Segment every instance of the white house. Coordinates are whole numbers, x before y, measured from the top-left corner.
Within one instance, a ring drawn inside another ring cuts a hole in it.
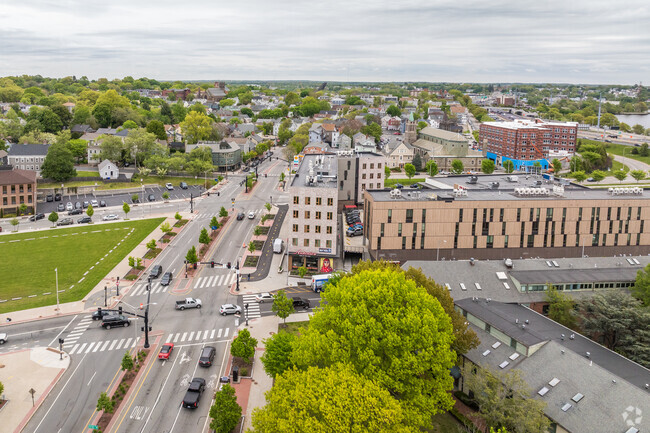
[[[119,175],[119,169],[117,165],[106,159],[106,160],[102,161],[98,166],[100,177],[103,179],[116,179]]]

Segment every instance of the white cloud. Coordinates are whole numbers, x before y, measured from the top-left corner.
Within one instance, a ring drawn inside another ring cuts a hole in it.
[[[24,0],[0,6],[0,75],[39,74],[48,76],[85,75],[94,78],[101,77],[146,76],[159,79],[310,79],[314,80],[536,82],[630,83],[648,80],[650,41],[650,9],[643,0],[622,0],[617,2],[567,1],[548,0],[543,2],[494,0],[490,2],[474,0],[332,1],[315,3],[292,0],[233,2],[226,3],[202,0],[183,3],[169,0],[115,0],[101,4],[79,0]]]

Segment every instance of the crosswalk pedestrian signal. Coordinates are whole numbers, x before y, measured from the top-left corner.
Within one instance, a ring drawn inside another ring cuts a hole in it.
[[[215,262],[213,261],[211,261],[211,268],[214,268],[215,264]]]
[[[139,308],[140,308],[141,311],[143,308],[143,303],[141,303]]]
[[[227,268],[230,269],[231,269],[231,262],[228,262],[227,264]]]

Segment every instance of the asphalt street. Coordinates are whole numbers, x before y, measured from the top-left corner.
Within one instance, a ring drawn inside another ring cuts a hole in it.
[[[217,385],[217,378],[228,373],[224,371],[229,347],[227,343],[236,331],[236,319],[232,316],[221,316],[218,310],[222,303],[238,303],[243,306],[244,297],[230,295],[229,288],[236,278],[234,270],[200,265],[193,279],[185,279],[184,256],[191,245],[198,246],[199,232],[224,205],[230,211],[232,217],[209,259],[222,263],[231,262],[234,267],[264,210],[264,204],[273,197],[273,203],[287,203],[287,195],[277,190],[278,175],[287,165],[278,161],[267,161],[259,167],[260,183],[249,196],[239,195],[243,190],[239,183],[243,177],[230,176],[230,181],[216,194],[196,201],[195,216],[154,262],[175,275],[171,286],[161,286],[159,279],[153,280],[150,289],[150,343],[155,355],[165,341],[173,343],[175,348],[169,361],[154,362],[142,374],[142,382],[138,383],[112,431],[117,432],[161,432],[204,431],[207,421],[211,393]],[[137,339],[142,338],[143,319],[132,318],[130,327],[105,330],[86,313],[71,317],[45,320],[11,326],[7,331],[14,336],[11,343],[28,347],[37,343],[57,347],[59,336],[65,340],[64,348],[71,355],[71,366],[23,431],[28,432],[84,432],[96,413],[95,406],[100,393],[107,390],[116,379],[124,352],[134,346]],[[123,311],[142,313],[139,306],[147,303],[147,283],[145,275],[130,287],[122,299]],[[191,410],[181,408],[180,404],[191,378],[199,376],[206,380],[208,388],[199,408]],[[213,345],[217,351],[213,366],[207,368],[198,367],[198,356],[205,345]],[[203,308],[181,311],[174,309],[175,301],[186,297],[202,299]],[[156,204],[153,210],[160,212],[168,204],[172,213],[181,205],[188,211],[189,202]],[[255,218],[237,221],[234,217],[238,211],[255,211]],[[96,305],[98,299],[88,299],[87,307]],[[263,314],[270,314],[270,304],[263,306]],[[234,213],[232,202],[235,197]]]

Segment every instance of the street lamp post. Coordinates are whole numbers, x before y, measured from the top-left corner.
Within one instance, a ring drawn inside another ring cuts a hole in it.
[[[148,328],[149,324],[148,317],[149,319],[149,307],[150,303],[151,285],[151,276],[148,277],[147,288],[147,303],[145,311],[144,319],[145,335],[145,342],[143,347],[146,349],[150,347],[149,340]]]
[[[55,272],[56,288],[57,307],[57,313],[60,313],[59,297],[58,280],[58,268],[55,268]]]
[[[239,286],[239,258],[238,258],[235,266],[236,276],[236,290],[238,293],[240,289]]]
[[[107,288],[106,284],[104,288],[105,300],[105,307],[107,307]]]
[[[247,303],[245,303],[245,326],[248,326],[248,312],[249,304]]]

